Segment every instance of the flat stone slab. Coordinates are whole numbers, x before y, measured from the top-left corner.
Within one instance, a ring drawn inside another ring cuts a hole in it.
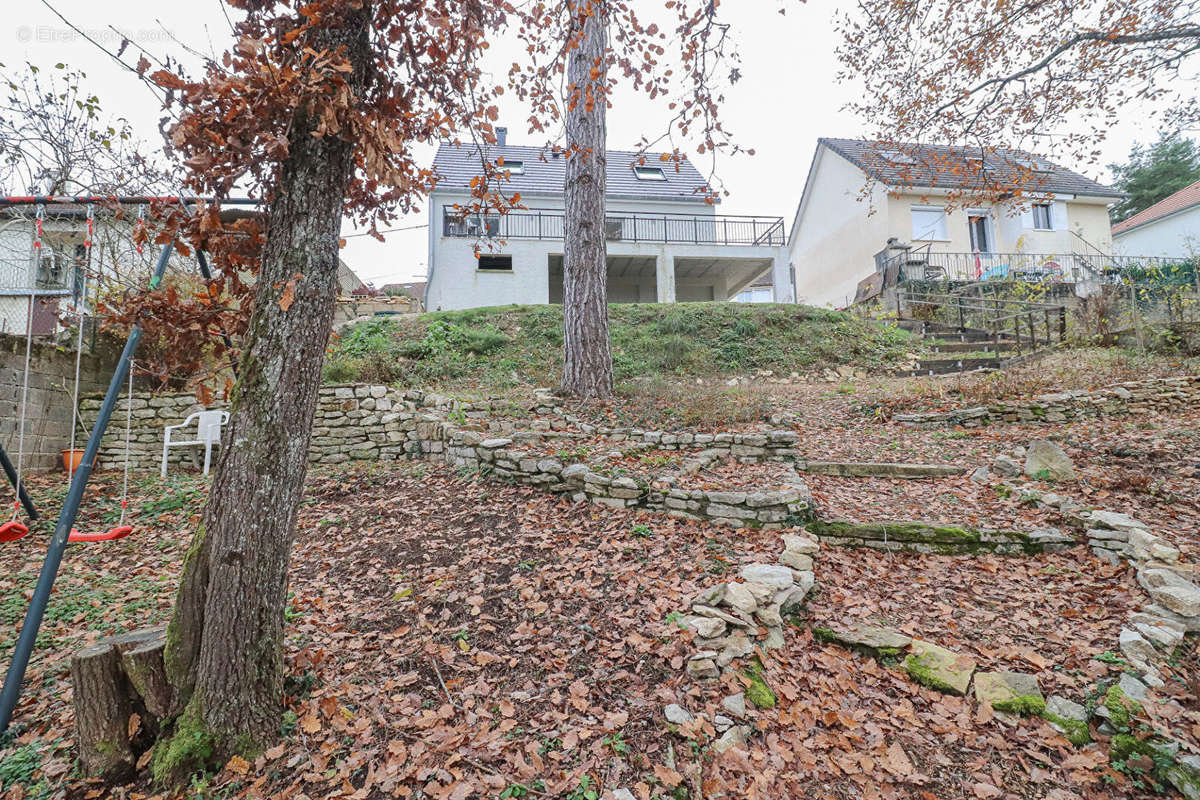
[[[892,629],[862,624],[854,624],[846,626],[835,625],[824,627],[814,627],[813,632],[818,639],[831,642],[878,657],[898,656],[912,644],[912,638]]]
[[[1127,532],[1132,529],[1147,529],[1148,526],[1136,519],[1126,514],[1102,510],[1095,510],[1086,515],[1086,519],[1098,527]]]
[[[761,583],[779,589],[786,589],[791,587],[794,582],[792,572],[788,567],[774,564],[754,563],[743,566],[740,571],[740,576],[744,581]]]
[[[956,476],[965,473],[965,468],[952,465],[941,465],[877,462],[829,462],[809,461],[802,465],[797,465],[797,469],[808,473],[849,477],[890,477],[915,479],[920,478]]]
[[[997,711],[1025,716],[1040,714],[1045,710],[1045,701],[1036,677],[1030,674],[1013,672],[980,672],[975,675],[974,686],[976,699],[981,703],[986,703]]]
[[[914,640],[909,644],[910,651],[904,663],[905,669],[909,676],[924,686],[960,696],[965,695],[976,667],[976,662],[970,657],[922,640]]]

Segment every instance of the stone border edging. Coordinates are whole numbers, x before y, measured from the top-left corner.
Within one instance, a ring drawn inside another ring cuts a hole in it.
[[[1070,391],[1039,395],[1028,402],[1000,403],[941,412],[923,412],[892,415],[892,421],[912,427],[975,427],[1003,423],[1059,423],[1081,417],[1149,411],[1172,411],[1200,408],[1200,375],[1131,381],[1096,391]]]

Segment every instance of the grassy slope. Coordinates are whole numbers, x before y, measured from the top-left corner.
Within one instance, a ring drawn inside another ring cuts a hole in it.
[[[907,334],[890,327],[875,325],[847,314],[794,305],[759,305],[720,303],[666,305],[612,305],[610,311],[615,373],[619,384],[637,378],[716,377],[768,370],[783,374],[846,364],[869,369],[892,365],[916,345]],[[427,314],[414,318],[375,319],[344,328],[332,345],[325,378],[329,382],[374,381],[431,387],[477,387],[488,391],[524,385],[555,385],[561,370],[562,320],[561,306],[512,306]]]

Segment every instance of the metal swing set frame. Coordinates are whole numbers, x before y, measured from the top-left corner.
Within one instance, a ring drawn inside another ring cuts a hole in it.
[[[55,527],[0,693],[0,734],[7,730],[20,696],[21,687],[34,646],[67,545],[72,542],[110,541],[128,535],[133,529],[125,524],[123,507],[121,525],[111,531],[97,534],[80,534],[74,527],[95,460],[124,385],[132,379],[132,362],[143,334],[140,321],[131,328],[87,441],[81,461],[71,476],[69,489]],[[0,197],[0,208],[62,204],[91,206],[95,204],[147,205],[153,202],[188,204],[211,198],[131,196],[21,196],[17,197]],[[18,503],[24,507],[30,520],[38,520],[39,514],[21,480],[20,473],[0,445],[0,465],[16,491]],[[151,290],[158,287],[165,274],[175,242],[163,244],[148,286]],[[197,261],[204,279],[212,278],[204,251],[196,250]],[[258,205],[259,201],[247,198],[222,198],[221,205]],[[229,344],[229,336],[223,333],[224,340]],[[128,471],[128,452],[124,466]]]

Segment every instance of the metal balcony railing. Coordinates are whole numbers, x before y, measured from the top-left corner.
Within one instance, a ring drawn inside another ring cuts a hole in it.
[[[876,255],[876,269],[882,273],[891,267],[898,267],[900,280],[985,281],[991,280],[1037,282],[1096,280],[1102,283],[1117,283],[1152,280],[1157,276],[1162,280],[1172,281],[1174,276],[1182,278],[1182,282],[1194,282],[1195,264],[1190,259],[1143,256],[1108,256],[1100,254],[974,253],[955,253],[933,252],[928,245],[902,250],[885,250]]]
[[[610,241],[719,245],[780,246],[786,243],[783,218],[753,216],[662,214],[621,212],[608,214],[606,218],[606,238]],[[555,209],[534,209],[515,211],[504,214],[463,214],[451,206],[443,206],[443,237],[467,238],[559,240],[564,238],[565,212]]]

